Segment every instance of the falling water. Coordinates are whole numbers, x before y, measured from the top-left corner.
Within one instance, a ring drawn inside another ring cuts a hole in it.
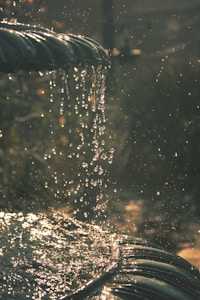
[[[55,77],[50,79],[50,90],[52,90],[49,101],[58,103],[56,99],[54,99],[57,89],[60,91],[59,117],[60,129],[62,133],[61,139],[64,146],[62,151],[58,150],[54,142],[54,132],[51,130],[52,138],[52,153],[59,155],[60,159],[70,168],[66,171],[60,172],[58,171],[54,173],[55,185],[59,179],[64,183],[65,189],[58,189],[56,196],[59,199],[64,196],[72,203],[74,208],[73,215],[82,219],[89,219],[100,216],[104,214],[106,199],[105,191],[107,184],[107,174],[106,165],[112,161],[112,155],[106,148],[106,141],[107,137],[105,107],[104,97],[105,87],[105,69],[101,66],[96,68],[91,66],[84,67],[80,66],[71,68],[70,72],[59,71],[59,75],[61,79],[61,83],[56,83]],[[46,157],[50,163],[51,157],[49,160],[46,153]]]
[[[69,207],[71,214],[82,220],[86,219],[91,220],[96,218],[100,219],[105,215],[106,203],[106,190],[108,183],[108,166],[112,163],[113,149],[108,149],[107,144],[108,136],[106,126],[105,101],[104,97],[106,68],[101,66],[96,67],[92,66],[85,67],[81,66],[75,67],[71,66],[70,70],[62,70],[43,72],[30,72],[26,74],[22,72],[7,75],[1,74],[1,87],[4,91],[1,101],[2,110],[1,143],[7,146],[8,154],[6,162],[9,166],[10,171],[1,173],[3,183],[1,187],[1,198],[9,202],[9,208],[20,210],[40,209],[50,206],[56,207],[63,206]],[[1,161],[5,161],[5,153],[1,153]]]
[[[1,203],[0,222],[0,238],[1,242],[0,259],[0,298],[27,299],[57,299],[70,294],[95,278],[117,266],[119,252],[115,237],[103,231],[99,227],[79,222],[75,219],[65,218],[58,213],[49,213],[48,208],[68,207],[71,215],[83,220],[87,219],[91,222],[95,220],[101,221],[105,218],[106,200],[106,190],[109,183],[108,172],[108,166],[112,163],[113,149],[107,149],[107,138],[106,119],[104,98],[106,69],[100,66],[72,67],[68,71],[61,70],[45,72],[18,72],[14,74],[0,74],[1,97],[0,102],[1,124],[0,147],[1,175],[0,199]]]
[[[59,61],[58,56],[50,55],[46,61],[40,58],[41,43],[34,48],[25,47],[25,53],[31,50],[28,55],[28,65],[24,62],[23,49],[22,54],[18,52],[21,44],[11,43],[18,54],[17,58],[12,55],[7,57],[7,48],[3,49],[1,70],[7,73],[9,69],[12,74],[0,73],[0,115],[1,119],[0,130],[0,239],[1,243],[0,258],[0,298],[27,299],[56,299],[74,292],[86,283],[116,267],[119,255],[118,246],[113,237],[99,227],[80,222],[76,219],[86,220],[92,223],[96,221],[101,225],[106,216],[106,207],[107,199],[106,192],[109,182],[108,170],[113,158],[113,150],[107,147],[108,134],[106,127],[105,101],[104,96],[106,67],[100,65],[99,59],[104,58],[107,65],[107,55],[94,43],[87,42],[84,48],[84,39],[78,37],[79,42],[70,40],[69,45],[67,36],[66,41],[62,39],[66,51],[63,58]],[[64,208],[72,218],[67,218],[61,214],[55,212],[59,208]],[[45,51],[49,41],[49,33],[45,31],[44,46]],[[59,47],[62,40],[56,40],[52,32],[50,36]],[[21,71],[28,68],[41,71]],[[35,47],[38,41],[33,38],[32,42]],[[74,52],[71,46],[71,42],[75,43]],[[28,41],[32,36],[28,31]],[[66,61],[69,53],[71,55],[69,61]],[[80,45],[80,51],[75,51]],[[0,31],[3,35],[7,33]],[[93,60],[97,62],[93,65]]]

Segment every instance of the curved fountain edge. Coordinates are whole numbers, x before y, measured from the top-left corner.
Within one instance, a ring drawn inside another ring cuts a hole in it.
[[[20,70],[33,71],[52,70],[60,68],[65,69],[72,65],[85,65],[89,64],[94,66],[103,65],[107,66],[111,63],[109,57],[101,45],[89,38],[78,35],[68,34],[58,34],[51,30],[42,27],[34,26],[18,23],[10,23],[3,21],[0,24],[0,72],[11,73]]]

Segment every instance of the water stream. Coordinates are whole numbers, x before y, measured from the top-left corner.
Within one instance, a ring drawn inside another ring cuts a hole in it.
[[[108,170],[113,158],[114,149],[108,147],[109,136],[106,127],[105,98],[105,79],[107,67],[98,61],[101,57],[107,57],[95,42],[74,36],[70,38],[62,36],[56,37],[53,32],[32,27],[3,23],[0,32],[3,43],[1,57],[0,92],[0,208],[1,247],[0,252],[0,299],[56,299],[76,291],[92,279],[96,278],[106,271],[112,269],[112,255],[116,256],[115,261],[118,261],[118,253],[114,249],[116,245],[114,238],[94,225],[95,222],[101,225],[106,218],[107,197],[106,192],[109,182]],[[67,218],[57,212],[61,208],[67,212]],[[14,25],[20,32],[6,31]],[[82,223],[78,220],[86,221],[93,226]],[[27,32],[21,33],[21,28]],[[44,53],[49,56],[44,58]]]
[[[2,91],[1,98],[2,115],[1,124],[1,160],[3,165],[1,175],[1,198],[8,202],[10,207],[15,210],[26,210],[46,208],[51,206],[66,205],[74,216],[84,219],[92,219],[103,216],[107,200],[105,192],[108,184],[107,167],[111,164],[114,150],[107,147],[108,136],[106,125],[105,102],[104,98],[105,84],[105,67],[100,66],[72,67],[66,72],[62,70],[43,72],[19,72],[15,74],[1,74],[0,83]],[[4,172],[6,167],[8,171]]]
[[[105,212],[107,203],[106,190],[109,184],[108,167],[112,162],[114,150],[107,146],[108,136],[106,124],[105,101],[104,97],[106,68],[100,65],[96,67],[88,65],[72,67],[66,71],[60,69],[52,71],[27,72],[21,71],[10,74],[0,73],[1,94],[0,99],[1,125],[0,152],[1,170],[0,203],[1,207],[0,220],[1,233],[0,266],[0,299],[56,299],[74,292],[93,278],[97,277],[109,267],[112,255],[117,252],[112,248],[117,246],[112,236],[97,227],[80,223],[76,219],[100,224],[107,217]],[[68,213],[77,219],[64,218],[56,210],[64,206]]]

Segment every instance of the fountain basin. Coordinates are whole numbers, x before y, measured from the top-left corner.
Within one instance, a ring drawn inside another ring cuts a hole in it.
[[[200,299],[200,275],[197,269],[181,258],[167,252],[163,249],[154,246],[143,240],[107,231],[103,231],[100,227],[80,222],[74,219],[66,218],[60,213],[54,212],[50,214],[0,213],[0,238],[1,242],[0,257],[0,299],[60,299],[64,300],[71,299],[158,299],[182,299]]]

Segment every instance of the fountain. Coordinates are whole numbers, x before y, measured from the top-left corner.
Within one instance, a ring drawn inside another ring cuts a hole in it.
[[[0,32],[2,42],[0,68],[2,72],[9,74],[7,81],[2,74],[3,102],[4,107],[14,105],[16,111],[12,118],[12,127],[15,135],[22,137],[18,143],[19,149],[13,151],[25,156],[26,165],[15,169],[14,181],[19,177],[26,181],[28,174],[22,174],[22,169],[30,169],[29,173],[34,174],[28,181],[35,186],[30,199],[30,189],[26,192],[24,183],[17,187],[10,189],[10,182],[2,187],[2,196],[8,202],[12,209],[21,206],[32,209],[41,205],[38,200],[38,192],[52,196],[63,203],[63,199],[70,198],[71,205],[77,204],[72,213],[82,219],[90,219],[97,216],[97,211],[103,217],[104,196],[102,190],[106,184],[106,163],[112,161],[113,149],[106,149],[106,120],[104,104],[105,74],[109,59],[101,47],[95,42],[87,38],[83,38],[72,35],[56,34],[50,30],[18,24],[2,22]],[[20,203],[10,203],[11,191],[20,199]],[[38,137],[38,145],[32,144],[26,136]],[[14,83],[17,94],[14,101],[12,95]],[[23,111],[16,107],[19,102],[23,107]],[[4,183],[9,181],[5,174]],[[12,152],[8,161],[12,161]],[[8,134],[6,142],[12,148],[8,141]],[[81,206],[86,208],[80,211]],[[36,81],[38,86],[33,86]],[[44,202],[43,207],[48,204]]]
[[[0,247],[0,299],[163,299],[200,299],[200,275],[198,269],[182,259],[142,240],[103,229],[95,224],[104,221],[107,198],[105,189],[109,183],[107,167],[112,161],[114,150],[107,147],[106,119],[104,102],[105,74],[109,64],[109,58],[99,44],[87,38],[71,35],[57,34],[50,30],[38,27],[14,23],[0,22],[0,58],[1,116],[0,139],[1,143],[0,156],[2,167],[1,178]],[[70,212],[71,217],[67,217],[55,209],[64,205],[72,208]]]

